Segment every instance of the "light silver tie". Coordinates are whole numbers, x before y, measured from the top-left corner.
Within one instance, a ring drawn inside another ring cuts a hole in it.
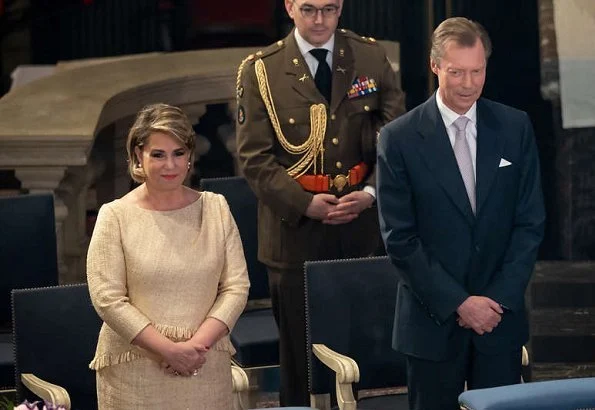
[[[464,116],[460,116],[453,124],[456,129],[455,141],[453,149],[466,190],[474,215],[476,212],[476,200],[475,177],[470,149],[467,140],[465,131],[467,124],[470,120]]]

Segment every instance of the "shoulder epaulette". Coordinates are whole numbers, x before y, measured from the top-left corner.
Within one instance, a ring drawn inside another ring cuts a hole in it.
[[[358,41],[362,43],[373,45],[377,45],[378,44],[376,39],[372,37],[361,36],[349,30],[345,29],[339,29],[338,31],[343,35],[348,38]]]
[[[265,58],[269,56],[274,54],[284,48],[285,44],[285,40],[280,40],[263,49],[259,50],[255,53],[248,56],[248,61],[252,63],[258,59]]]
[[[256,60],[267,57],[274,54],[278,51],[284,48],[285,44],[285,40],[280,40],[263,49],[251,54],[244,58],[238,68],[238,82],[242,71],[247,66],[253,64]]]
[[[280,40],[263,49],[249,55],[243,59],[238,68],[236,85],[238,100],[243,94],[243,88],[241,84],[241,78],[242,72],[244,68],[250,65],[255,63],[259,59],[267,57],[274,54],[285,47],[285,40]]]

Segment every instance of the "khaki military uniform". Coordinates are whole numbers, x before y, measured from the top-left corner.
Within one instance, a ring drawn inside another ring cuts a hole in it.
[[[302,174],[316,174],[329,175],[329,179],[340,183],[329,188],[328,193],[340,196],[368,185],[375,186],[376,141],[379,128],[404,112],[404,100],[383,48],[373,39],[359,36],[347,30],[336,30],[332,63],[332,94],[330,107],[316,87],[314,79],[297,45],[293,31],[284,39],[247,58],[240,67],[238,74],[237,142],[240,165],[243,173],[259,200],[259,259],[277,275],[301,275],[304,261],[368,256],[378,248],[380,239],[376,207],[365,210],[351,223],[335,226],[323,224],[304,215],[315,193],[306,191],[295,179]],[[275,284],[271,282],[273,304],[287,292],[300,293],[291,295],[296,315],[303,309],[303,289],[300,278],[286,288],[281,284],[280,295],[275,295]],[[343,185],[350,169],[363,162],[368,165],[366,175],[358,185]],[[305,352],[302,334],[295,336],[296,351]],[[369,84],[362,96],[353,93],[361,84]],[[303,320],[297,320],[291,326],[303,328]],[[280,325],[281,345],[286,332]],[[299,384],[301,379],[293,377],[293,383]],[[308,146],[299,153],[300,144]]]
[[[316,87],[312,75],[298,48],[292,31],[287,37],[248,59],[239,74],[238,91],[238,125],[237,132],[238,152],[242,171],[260,201],[259,212],[259,259],[267,265],[282,268],[301,268],[304,261],[333,257],[362,256],[374,250],[378,231],[376,209],[367,210],[350,224],[339,226],[325,226],[304,216],[313,194],[304,190],[286,171],[302,157],[287,151],[278,140],[259,89],[255,65],[258,60],[264,62],[273,103],[280,128],[287,141],[294,145],[304,144],[311,131],[311,105],[327,103]],[[359,163],[366,162],[371,170],[361,185],[353,187],[346,186],[340,193],[334,187],[328,192],[339,195],[362,188],[363,184],[375,186],[375,161],[377,132],[381,126],[404,112],[403,96],[396,83],[396,78],[385,55],[384,49],[372,39],[360,37],[347,30],[338,30],[336,34],[332,70],[333,76],[331,105],[327,108],[328,112],[323,145],[323,158],[317,157],[317,173],[329,174],[333,178],[339,174],[346,175],[350,169]],[[347,98],[356,78],[374,79],[377,91],[353,98]],[[346,248],[354,250],[345,255],[324,254],[324,248],[337,246],[328,239],[329,230],[340,234],[338,239]],[[314,173],[312,166],[307,173]]]

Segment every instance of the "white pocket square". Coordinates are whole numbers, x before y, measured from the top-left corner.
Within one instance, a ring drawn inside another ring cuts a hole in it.
[[[512,163],[507,160],[503,158],[501,158],[499,165],[499,167],[506,167],[512,165]]]

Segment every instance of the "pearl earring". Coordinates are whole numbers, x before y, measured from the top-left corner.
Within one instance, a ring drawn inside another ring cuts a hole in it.
[[[191,167],[191,162],[189,161],[187,165],[188,169],[192,168]]]

